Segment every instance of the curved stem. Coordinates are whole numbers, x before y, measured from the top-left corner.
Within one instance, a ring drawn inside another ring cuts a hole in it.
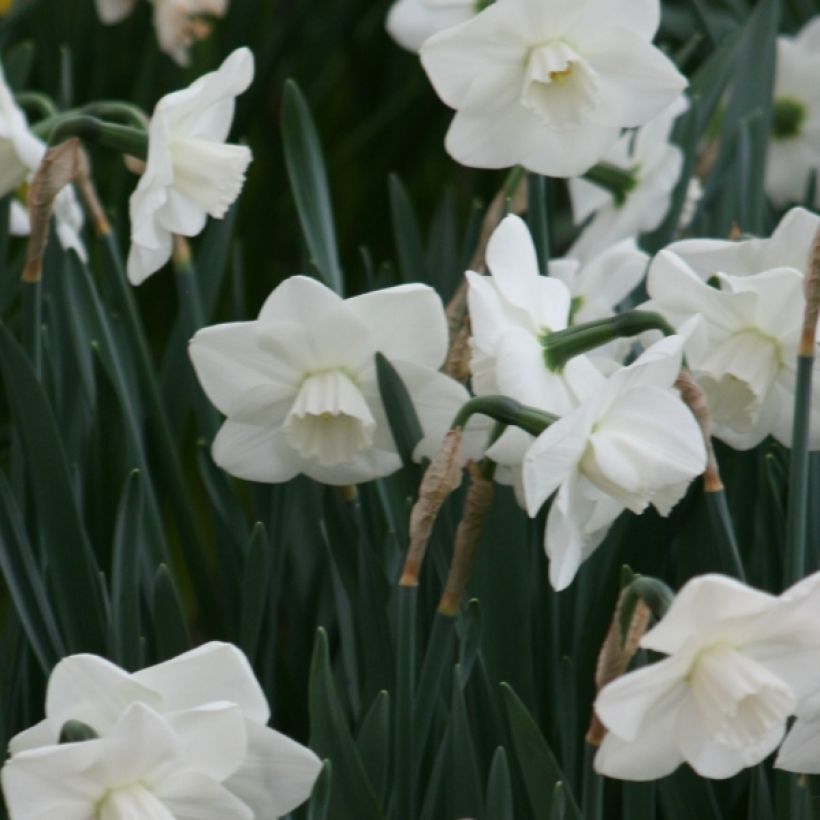
[[[472,415],[479,414],[488,416],[503,424],[517,426],[531,434],[537,436],[548,426],[558,420],[557,416],[537,409],[525,406],[513,399],[503,396],[479,396],[468,401],[461,409],[450,427],[464,428]]]
[[[662,315],[652,312],[635,310],[615,316],[577,325],[549,334],[542,339],[546,364],[552,371],[560,371],[569,359],[619,338],[629,338],[649,330],[659,330],[665,335],[674,335],[675,331]]]
[[[72,137],[77,137],[89,143],[98,143],[107,147],[144,160],[147,156],[148,140],[145,131],[114,123],[110,123],[87,115],[73,115],[63,119],[58,119],[49,136],[49,145],[56,145]]]

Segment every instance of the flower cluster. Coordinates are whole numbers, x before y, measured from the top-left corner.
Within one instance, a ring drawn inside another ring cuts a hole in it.
[[[194,43],[207,37],[211,31],[207,17],[221,17],[226,14],[229,0],[151,0],[154,7],[153,18],[157,39],[161,50],[183,67],[190,63],[189,49]],[[137,0],[96,0],[97,10],[101,21],[106,25],[117,24],[131,14],[137,4]]]

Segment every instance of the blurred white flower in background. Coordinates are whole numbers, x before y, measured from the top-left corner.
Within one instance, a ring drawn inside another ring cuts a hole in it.
[[[60,816],[98,816],[106,820],[140,817],[271,820],[286,814],[309,797],[321,764],[313,752],[265,725],[270,717],[267,701],[244,654],[233,645],[213,642],[131,675],[98,655],[73,655],[55,665],[47,686],[45,720],[11,739],[10,756],[2,772],[3,787],[12,820],[41,817],[53,811]],[[100,739],[58,744],[64,725],[75,720],[89,727]]]
[[[153,19],[158,42],[161,50],[182,66],[187,66],[190,62],[189,49],[194,43],[207,37],[212,29],[206,17],[222,17],[226,14],[229,0],[151,0],[154,7]],[[109,25],[119,23],[129,15],[136,6],[137,0],[96,0],[98,15],[103,23]]]
[[[568,185],[574,221],[579,224],[589,221],[567,255],[583,258],[620,240],[653,230],[659,226],[666,216],[683,167],[683,151],[668,140],[676,118],[688,109],[688,102],[685,96],[681,96],[660,114],[636,131],[626,131],[601,159],[603,161],[633,175],[634,187],[625,194],[623,200],[617,200],[612,192],[584,178],[576,177],[569,180]]]
[[[28,213],[24,206],[18,200],[12,199],[10,204],[9,221],[9,231],[11,235],[23,236],[30,234],[30,221]]]
[[[425,40],[435,33],[472,18],[479,10],[477,0],[398,0],[391,7],[387,17],[386,28],[391,37],[402,47],[413,52],[418,52]]]
[[[470,396],[462,385],[438,371],[447,354],[447,327],[441,300],[431,288],[418,284],[393,287],[344,300],[314,279],[298,276],[286,280],[270,294],[256,321],[225,324],[202,329],[190,341],[190,355],[198,377],[208,397],[227,418],[213,444],[214,461],[233,475],[253,481],[282,482],[302,473],[318,481],[336,485],[352,484],[386,476],[401,466],[379,391],[374,356],[379,351],[391,362],[407,388],[425,435],[416,449],[416,456],[433,456],[456,414]]]
[[[820,84],[816,81],[820,70],[820,17],[814,17],[794,38],[781,36],[777,40],[777,53],[773,97],[772,123],[767,155],[764,187],[768,195],[779,208],[789,203],[804,201],[811,172],[820,173]],[[812,205],[820,207],[820,180],[818,180]]]
[[[17,105],[11,90],[7,84],[3,70],[0,64],[0,197],[19,189],[34,175],[46,153],[46,145],[30,129],[24,114]],[[81,238],[81,231],[84,219],[72,187],[68,186],[62,189],[55,198],[53,211],[60,243],[64,249],[73,249],[83,261],[87,261],[87,253]],[[30,227],[27,213],[22,212],[12,204],[12,233],[23,235],[29,233]]]
[[[446,149],[458,162],[472,167],[501,168],[519,164],[539,174],[561,177],[582,174],[602,158],[624,129],[644,125],[676,99],[688,83],[666,56],[651,44],[660,20],[659,0],[577,0],[571,4],[560,0],[500,0],[466,22],[436,34],[424,43],[420,52],[422,63],[438,95],[457,112],[446,137]]]
[[[694,377],[705,392],[713,421],[713,434],[734,448],[744,450],[752,448],[770,434],[787,447],[791,445],[796,374],[796,359],[804,313],[803,274],[795,268],[779,267],[759,273],[739,276],[716,272],[707,283],[673,250],[674,245],[658,253],[650,267],[646,285],[651,300],[644,307],[660,312],[675,328],[689,322],[686,346],[687,361]],[[820,449],[820,381],[816,377],[813,384],[814,401],[811,412],[810,449]]]
[[[149,127],[148,152],[145,170],[130,200],[131,247],[128,259],[128,277],[132,284],[138,285],[165,264],[172,252],[172,235],[195,236],[203,229],[208,216],[221,219],[241,191],[252,155],[248,146],[225,144],[232,122],[236,97],[247,89],[253,79],[254,61],[250,49],[239,48],[226,58],[218,70],[201,76],[188,88],[166,95],[156,105]]]
[[[686,760],[701,777],[726,778],[763,760],[778,746],[786,730],[786,721],[802,700],[820,688],[820,627],[816,615],[820,590],[820,574],[804,579],[778,598],[750,588],[730,577],[711,575],[694,578],[683,587],[660,622],[641,639],[640,646],[670,656],[615,680],[599,691],[594,710],[609,731],[594,758],[596,771],[612,777],[644,781],[664,777]]]
[[[673,385],[680,371],[683,337],[671,335],[652,346],[628,367],[617,370],[606,381],[600,375],[593,394],[577,408],[548,427],[529,448],[523,461],[523,481],[528,515],[535,517],[546,500],[557,491],[547,518],[544,546],[550,560],[549,573],[552,586],[560,590],[570,585],[580,565],[602,541],[610,525],[625,508],[640,515],[650,503],[665,516],[684,495],[690,482],[706,468],[706,452],[700,428]]]

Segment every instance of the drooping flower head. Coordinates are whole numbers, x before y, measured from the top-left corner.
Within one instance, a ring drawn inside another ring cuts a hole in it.
[[[190,355],[200,381],[209,398],[227,417],[213,444],[213,459],[228,472],[251,481],[282,482],[302,473],[327,484],[351,484],[386,476],[401,466],[380,395],[375,366],[375,354],[380,351],[396,369],[409,392],[425,433],[417,452],[432,456],[459,409],[469,398],[465,388],[439,371],[447,352],[447,325],[439,296],[426,285],[407,285],[377,291],[345,300],[313,279],[296,275],[279,285],[267,299],[256,321],[225,324],[199,330],[190,343]]]
[[[557,590],[569,586],[580,565],[602,541],[611,523],[626,508],[639,515],[650,503],[664,516],[682,498],[690,482],[706,468],[706,452],[701,432],[693,416],[673,386],[680,370],[683,338],[671,335],[652,346],[629,367],[620,368],[606,380],[601,376],[593,394],[572,411],[548,427],[529,448],[523,460],[523,482],[528,514],[534,518],[545,501],[556,491],[547,519],[544,544],[550,563],[550,581]]]
[[[603,157],[603,161],[633,175],[634,187],[626,193],[622,201],[616,199],[612,192],[581,177],[570,179],[568,185],[574,220],[577,225],[591,219],[567,255],[584,258],[617,242],[655,229],[663,220],[669,210],[673,191],[679,179],[683,165],[683,151],[668,140],[675,120],[687,107],[686,96],[681,96],[648,123],[635,131],[623,134]]]
[[[561,177],[581,174],[601,159],[625,127],[637,127],[649,121],[679,96],[687,81],[651,42],[659,25],[660,3],[656,0],[499,0],[469,21],[436,34],[421,47],[421,61],[442,101],[457,111],[446,138],[447,151],[459,162],[473,167],[500,168],[519,164],[537,173]]]
[[[210,26],[204,17],[223,17],[227,11],[229,0],[151,0],[154,6],[154,25],[160,49],[181,66],[186,66],[190,63],[189,49],[196,41],[204,39],[210,32]],[[110,25],[122,22],[134,9],[138,0],[96,0],[98,14],[102,23]]]
[[[615,680],[600,691],[594,708],[609,731],[595,758],[595,770],[612,777],[641,781],[657,779],[671,773],[685,760],[703,777],[726,778],[765,759],[777,746],[785,734],[786,721],[804,697],[820,685],[820,632],[816,617],[820,576],[809,576],[778,598],[724,576],[710,575],[694,578],[681,589],[664,618],[642,638],[640,646],[670,656]]]
[[[197,79],[189,88],[166,95],[156,105],[150,124],[146,168],[130,200],[131,234],[132,243],[128,261],[128,276],[132,284],[137,285],[159,269],[170,257],[172,250],[172,235],[195,236],[203,229],[208,216],[221,219],[242,190],[246,169],[252,158],[248,146],[225,144],[232,122],[236,97],[247,89],[253,77],[254,65],[253,56],[248,48],[240,48],[233,52],[218,69]]]

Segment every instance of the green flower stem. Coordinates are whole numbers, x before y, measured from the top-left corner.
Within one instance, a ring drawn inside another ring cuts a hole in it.
[[[191,336],[205,325],[205,314],[197,277],[187,240],[181,237],[175,237],[174,251],[172,257],[179,302],[179,309],[185,323],[187,333]],[[208,400],[198,400],[194,402],[198,429],[202,435],[212,440],[220,424],[220,417]]]
[[[145,132],[149,118],[143,110],[132,104],[114,100],[105,100],[91,103],[78,110],[79,114],[125,122],[141,132]]]
[[[453,659],[453,649],[456,637],[455,626],[458,619],[436,610],[414,701],[415,737],[413,789],[418,788],[423,762],[423,754],[435,712],[434,706],[439,695],[446,670],[452,667]]]
[[[399,599],[399,641],[397,659],[397,706],[395,740],[395,761],[396,783],[394,801],[394,820],[416,820],[416,791],[414,781],[414,763],[417,740],[414,719],[416,657],[417,587],[399,586],[397,592]],[[423,704],[423,710],[434,711],[434,702]]]
[[[616,205],[620,206],[625,202],[627,195],[637,186],[637,180],[634,171],[628,171],[609,163],[598,163],[585,173],[583,177],[594,184],[607,190],[613,195]]]
[[[569,359],[606,344],[618,338],[629,338],[650,330],[659,330],[665,335],[672,335],[676,332],[660,314],[652,312],[635,310],[608,318],[577,325],[546,335],[542,340],[546,365],[553,371],[560,371]]]
[[[790,457],[784,567],[784,586],[789,586],[801,579],[806,572],[806,551],[809,485],[809,438],[812,376],[814,363],[814,356],[798,355],[797,376],[794,410],[793,436]]]
[[[58,110],[55,104],[50,97],[42,93],[29,91],[20,93],[15,96],[15,101],[21,108],[25,108],[36,112],[45,119],[56,117],[58,114]]]
[[[23,346],[29,356],[32,367],[38,379],[42,380],[43,363],[42,346],[42,278],[32,281],[22,281],[23,327]]]
[[[64,118],[59,118],[49,134],[49,146],[57,145],[72,137],[77,137],[88,143],[97,143],[112,149],[144,160],[147,156],[148,140],[146,132],[132,127],[104,121],[88,115],[76,115],[72,113]]]
[[[521,166],[517,165],[510,170],[504,182],[503,189],[504,201],[511,201],[515,196],[522,179],[525,173],[525,169]]]
[[[709,522],[714,534],[719,549],[722,569],[725,573],[734,576],[745,583],[746,579],[745,569],[742,562],[731,516],[728,506],[725,490],[721,489],[717,490],[705,490],[704,495]]]
[[[557,416],[532,408],[523,405],[513,399],[503,396],[479,396],[468,401],[461,409],[450,427],[464,428],[471,416],[477,414],[486,415],[505,425],[515,425],[533,435],[537,436],[552,423],[558,420]]]
[[[180,463],[177,443],[174,439],[163,404],[154,366],[143,328],[132,293],[126,279],[125,271],[115,235],[110,231],[101,236],[103,248],[113,271],[110,278],[121,307],[123,319],[130,338],[135,347],[137,369],[146,395],[148,409],[158,440],[157,452],[168,480],[170,508],[174,510],[186,566],[190,574],[203,617],[212,621],[216,616],[215,607],[206,605],[212,597],[212,584],[208,576],[203,539],[191,510],[191,500]]]

